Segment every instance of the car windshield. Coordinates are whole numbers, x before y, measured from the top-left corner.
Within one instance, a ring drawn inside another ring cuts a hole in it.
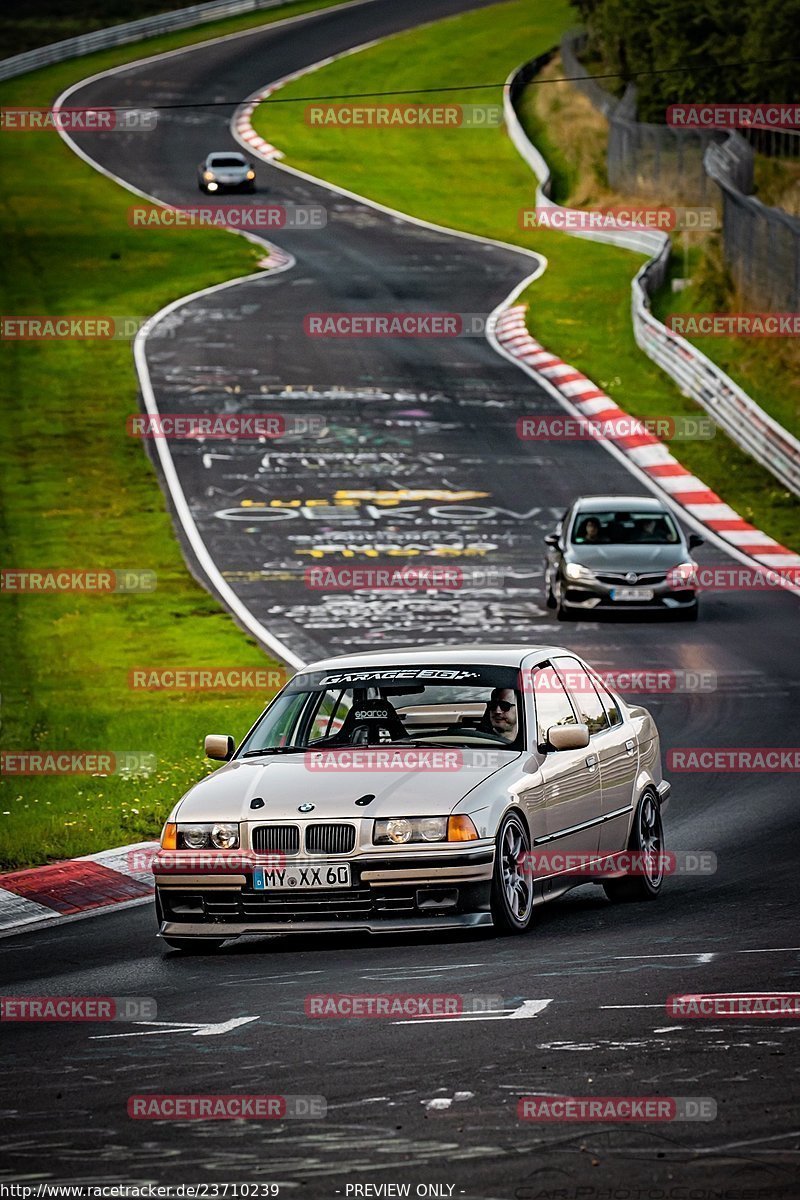
[[[239,757],[288,753],[328,747],[416,744],[476,747],[488,744],[501,749],[517,750],[524,746],[523,707],[519,687],[519,671],[515,668],[478,665],[440,666],[400,665],[393,667],[334,670],[300,674],[268,708],[240,748]]]
[[[211,156],[208,161],[210,166],[219,167],[244,167],[245,163],[243,159],[231,156]]]
[[[677,544],[680,540],[678,530],[670,514],[665,511],[646,511],[582,511],[577,514],[572,526],[571,541],[573,545],[610,544],[649,544],[664,545]]]

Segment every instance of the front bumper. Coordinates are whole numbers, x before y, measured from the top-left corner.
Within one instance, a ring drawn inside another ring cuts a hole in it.
[[[403,860],[373,853],[349,859],[352,875],[351,888],[295,891],[255,891],[252,869],[236,874],[191,875],[180,872],[159,872],[157,859],[154,865],[158,905],[162,920],[160,934],[165,937],[234,938],[247,933],[306,933],[324,931],[404,932],[414,930],[472,927],[491,924],[490,895],[495,849],[490,845],[473,851],[427,857],[404,855]]]
[[[649,588],[653,593],[652,600],[628,601],[612,599],[612,592],[627,585],[620,583],[608,584],[598,581],[588,581],[575,582],[565,581],[562,585],[562,603],[565,608],[575,613],[582,612],[588,615],[597,613],[654,612],[676,612],[690,610],[697,605],[697,592],[691,588],[672,588],[666,583],[631,585]]]

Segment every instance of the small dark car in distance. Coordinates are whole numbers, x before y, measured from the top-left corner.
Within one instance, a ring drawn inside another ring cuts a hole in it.
[[[702,537],[693,533],[686,536],[670,510],[655,497],[598,495],[579,497],[567,510],[556,531],[546,536],[545,601],[561,621],[593,616],[603,612],[647,612],[671,614],[678,620],[696,620],[698,613],[696,564],[691,555],[691,550],[704,543]]]

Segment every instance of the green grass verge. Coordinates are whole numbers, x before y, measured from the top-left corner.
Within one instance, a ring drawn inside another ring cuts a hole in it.
[[[304,122],[305,102],[285,103],[294,96],[341,95],[374,91],[411,91],[401,101],[427,103],[438,98],[420,89],[438,86],[460,87],[470,83],[501,83],[513,68],[556,43],[575,18],[565,3],[532,6],[525,0],[515,1],[459,16],[396,37],[297,80],[258,108],[254,124],[263,137],[284,150],[290,163],[384,203],[445,226],[493,237],[541,251],[549,258],[549,269],[522,297],[530,304],[529,328],[544,345],[597,381],[627,411],[639,417],[696,414],[698,410],[635,345],[630,318],[630,282],[643,260],[640,255],[542,230],[521,230],[518,210],[534,203],[534,179],[502,129],[433,128],[424,130],[317,127]],[[678,458],[741,513],[779,540],[800,549],[796,504],[769,474],[720,434],[711,442],[677,442],[673,448]],[[446,100],[455,102],[502,101],[500,86],[496,90],[447,93]],[[531,130],[546,154],[550,148],[542,129]],[[525,117],[531,121],[532,101]]]
[[[800,390],[796,384],[800,367],[800,351],[787,339],[693,336],[689,340],[745,390],[764,410],[796,437],[800,437]],[[752,311],[755,306],[737,302],[722,259],[718,236],[690,249],[686,262],[679,248],[671,263],[669,277],[654,298],[653,313],[664,323],[670,314],[688,314],[710,312]],[[672,292],[671,279],[687,276],[692,284],[677,292]]]
[[[175,798],[212,766],[202,756],[202,735],[214,731],[243,735],[266,697],[258,694],[142,693],[128,689],[128,669],[140,665],[260,667],[274,665],[188,574],[156,478],[142,445],[125,434],[125,418],[137,409],[137,387],[130,342],[4,342],[0,513],[3,568],[145,568],[157,572],[157,590],[140,595],[0,595],[0,635],[5,651],[0,680],[3,749],[143,750],[157,756],[156,773],[138,777],[6,777],[0,781],[0,866],[7,869],[85,853],[156,835]],[[186,293],[255,270],[256,247],[221,231],[142,231],[129,228],[125,214],[132,197],[77,158],[53,132],[0,138],[4,185],[0,201],[4,256],[1,311],[6,314],[147,315]],[[49,102],[68,84],[100,69],[190,41],[202,40],[246,23],[236,20],[55,66],[0,86],[0,103],[8,106]],[[272,20],[320,6],[306,2],[271,14]],[[249,24],[266,23],[262,13]]]

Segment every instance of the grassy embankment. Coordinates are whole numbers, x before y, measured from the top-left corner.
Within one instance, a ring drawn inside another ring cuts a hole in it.
[[[174,799],[211,766],[202,756],[202,735],[213,730],[243,734],[266,697],[258,694],[142,693],[128,688],[128,670],[134,666],[275,666],[191,577],[182,559],[158,483],[141,443],[126,436],[125,420],[137,408],[137,384],[129,341],[4,342],[1,472],[2,567],[143,568],[157,572],[157,589],[149,594],[0,595],[0,634],[5,653],[0,680],[3,749],[143,750],[157,756],[156,773],[138,777],[6,777],[0,781],[0,866],[7,869],[80,854],[156,835]],[[147,315],[190,291],[256,270],[257,248],[222,231],[137,231],[126,224],[130,195],[77,158],[54,132],[0,134],[4,185],[0,205],[4,258],[2,313],[18,315]],[[306,2],[275,11],[237,18],[61,64],[0,85],[2,106],[47,105],[70,83],[112,65],[322,6]]]

